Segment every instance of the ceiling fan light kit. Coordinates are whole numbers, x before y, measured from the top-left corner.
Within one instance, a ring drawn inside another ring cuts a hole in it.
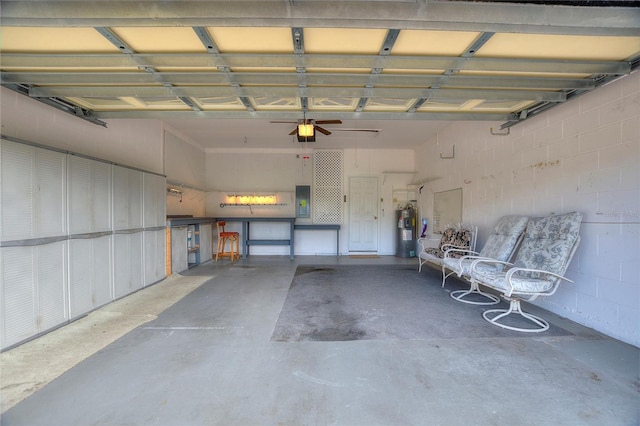
[[[332,132],[318,125],[321,124],[342,124],[342,121],[337,119],[331,120],[317,120],[309,119],[305,118],[297,122],[285,121],[271,121],[271,123],[287,123],[298,124],[289,134],[290,136],[296,135],[298,142],[316,142],[316,131],[325,135],[331,135]],[[334,129],[334,131],[351,132],[361,132],[378,133],[380,129],[359,129]]]
[[[313,137],[314,135],[314,128],[313,124],[299,124],[298,127],[298,136],[303,137]]]

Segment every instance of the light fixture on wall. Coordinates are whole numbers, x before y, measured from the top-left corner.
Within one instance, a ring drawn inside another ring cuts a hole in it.
[[[174,188],[167,188],[167,193],[171,195],[179,197],[179,202],[183,202],[182,201],[183,192],[181,190]]]
[[[225,205],[245,206],[254,205],[277,205],[277,196],[274,194],[261,195],[251,194],[243,195],[231,194],[227,194],[226,201]]]

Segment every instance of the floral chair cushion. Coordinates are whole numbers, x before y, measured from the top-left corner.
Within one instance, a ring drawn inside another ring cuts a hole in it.
[[[426,248],[425,252],[437,258],[443,259],[447,249],[455,247],[458,248],[469,248],[473,237],[471,230],[465,229],[461,229],[457,231],[453,228],[447,228],[443,233],[438,248]],[[463,253],[457,253],[452,255],[452,257],[459,258],[465,254]]]
[[[508,261],[512,254],[520,236],[527,226],[528,218],[524,216],[505,216],[497,223],[486,242],[479,256],[486,257],[502,261]]]
[[[511,284],[516,292],[532,293],[538,293],[548,291],[553,285],[556,279],[533,278],[514,274],[511,279]],[[473,269],[473,278],[495,289],[509,293],[512,289],[507,282],[505,278],[505,272],[487,267]]]
[[[579,237],[579,231],[583,214],[576,212],[566,214],[533,219],[528,223],[523,241],[514,261],[515,267],[544,270],[562,275],[566,269],[572,249]],[[527,273],[530,278],[543,278],[539,273]]]
[[[430,255],[439,258],[444,258],[444,251],[442,250],[443,246],[451,245],[456,237],[456,232],[454,228],[447,228],[443,233],[439,244],[437,248],[433,247],[425,248],[425,252]]]

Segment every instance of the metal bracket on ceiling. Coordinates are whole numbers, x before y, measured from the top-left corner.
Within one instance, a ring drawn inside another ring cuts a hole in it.
[[[417,110],[419,108],[426,102],[428,101],[428,98],[419,98],[411,107],[407,112],[411,113],[415,113]]]
[[[204,46],[210,54],[220,54],[219,50],[205,27],[193,27],[194,31]]]
[[[239,97],[239,99],[247,109],[248,111],[252,112],[256,111],[255,110],[248,97]]]
[[[381,50],[380,49],[379,55],[386,56],[390,54],[400,32],[400,29],[389,29],[388,31]]]
[[[291,29],[294,51],[294,53],[299,54],[304,54],[304,33],[302,27],[292,27]]]
[[[132,48],[109,28],[105,27],[95,27],[96,30],[115,46],[123,53],[129,54],[133,54],[134,52]]]
[[[485,43],[489,41],[490,38],[494,36],[495,32],[484,32],[477,37],[474,41],[465,51],[461,56],[465,58],[469,58],[475,55],[475,54]]]
[[[189,97],[180,96],[178,99],[195,111],[202,111],[201,107],[192,99]]]
[[[360,99],[356,108],[356,112],[362,112],[363,108],[365,107],[367,103],[369,98],[364,97]]]

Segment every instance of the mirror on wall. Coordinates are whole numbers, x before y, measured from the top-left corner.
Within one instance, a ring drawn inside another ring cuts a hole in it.
[[[432,233],[440,234],[446,229],[448,225],[454,225],[462,222],[462,188],[459,188],[450,190],[434,193],[434,207],[433,224]]]

